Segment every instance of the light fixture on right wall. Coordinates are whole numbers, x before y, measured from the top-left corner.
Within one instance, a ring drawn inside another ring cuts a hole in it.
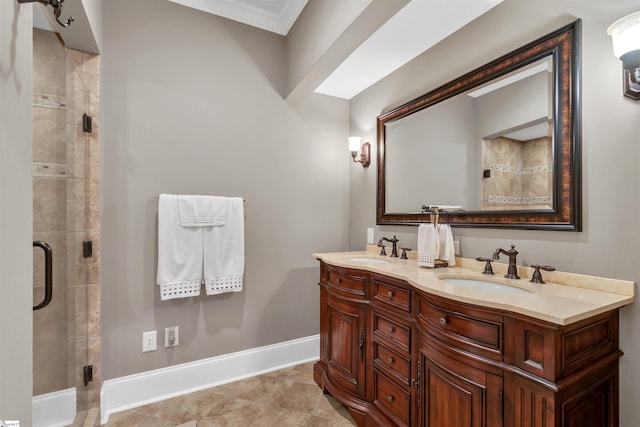
[[[640,100],[640,12],[635,12],[624,17],[616,21],[608,28],[607,32],[612,38],[614,54],[623,62],[623,82],[624,95],[635,100]]]

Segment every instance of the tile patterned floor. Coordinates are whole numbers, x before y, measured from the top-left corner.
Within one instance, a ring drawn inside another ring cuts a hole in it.
[[[241,426],[279,427],[294,426],[317,427],[351,427],[357,425],[345,408],[332,397],[323,393],[313,380],[313,363],[307,363],[243,380],[113,414],[109,418],[106,427],[170,427],[194,421],[198,427]]]

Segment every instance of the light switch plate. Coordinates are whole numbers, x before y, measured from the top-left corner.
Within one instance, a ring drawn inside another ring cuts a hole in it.
[[[372,228],[367,228],[367,244],[374,244],[374,229]]]

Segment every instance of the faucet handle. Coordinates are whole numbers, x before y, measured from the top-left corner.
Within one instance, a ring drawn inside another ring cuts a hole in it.
[[[381,238],[378,243],[377,246],[381,248],[380,256],[384,256],[388,255],[386,253],[385,246],[383,242],[383,239]]]
[[[477,257],[475,261],[486,262],[483,273],[482,274],[490,275],[494,275],[492,268],[491,262],[494,260],[490,258],[481,257]]]
[[[406,252],[407,250],[409,251],[413,250],[410,248],[400,248],[402,251],[402,255],[401,253],[400,259],[408,259]]]
[[[532,283],[542,284],[546,283],[542,280],[542,276],[540,271],[541,269],[547,271],[556,271],[555,267],[551,266],[532,265],[529,267],[534,268],[534,272],[530,281]]]

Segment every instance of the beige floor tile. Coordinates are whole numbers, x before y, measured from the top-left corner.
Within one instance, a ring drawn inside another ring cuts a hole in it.
[[[332,397],[323,393],[313,380],[313,363],[306,363],[266,374],[132,409],[111,415],[105,427],[175,427],[185,423],[196,422],[197,427],[242,427],[246,426],[275,427],[301,426],[308,427],[348,427],[357,425],[346,409]]]

